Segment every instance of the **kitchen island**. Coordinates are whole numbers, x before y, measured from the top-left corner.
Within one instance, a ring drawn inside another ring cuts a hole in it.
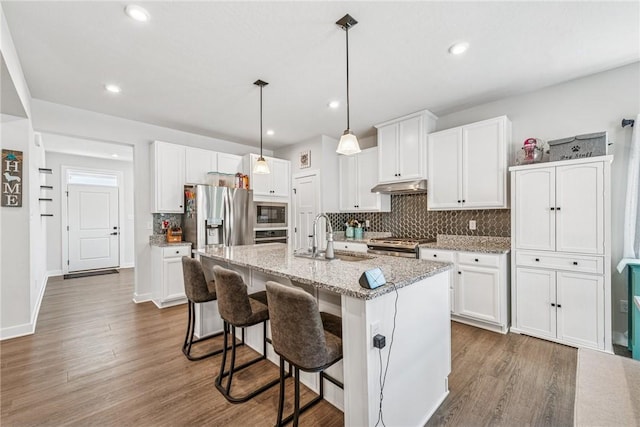
[[[342,317],[343,329],[343,360],[327,370],[328,374],[344,382],[344,392],[330,383],[325,383],[325,399],[344,411],[345,426],[373,426],[377,423],[380,394],[380,371],[384,372],[389,357],[382,409],[386,425],[423,426],[448,394],[448,377],[451,365],[449,298],[449,276],[450,264],[422,260],[383,256],[365,256],[357,259],[325,261],[294,257],[291,248],[284,244],[270,244],[228,247],[208,247],[197,252],[208,275],[215,264],[233,269],[242,275],[251,293],[263,290],[265,282],[270,280],[301,287],[316,296],[320,309]],[[373,290],[359,287],[358,280],[363,271],[380,266],[389,284]],[[220,329],[222,325],[214,325],[218,308],[210,304],[202,313],[202,333],[206,335]],[[260,348],[261,328],[252,327],[247,332],[247,343],[256,349]],[[377,334],[386,336],[386,346],[381,351],[373,347],[372,337]],[[317,391],[317,375],[304,374],[301,381]],[[277,357],[271,349],[268,353],[269,359],[277,363]]]

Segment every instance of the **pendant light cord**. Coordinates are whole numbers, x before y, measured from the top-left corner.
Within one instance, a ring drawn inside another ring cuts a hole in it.
[[[262,133],[263,125],[263,98],[262,100],[263,85],[260,85],[260,156],[262,159],[263,153],[263,131]]]
[[[346,76],[347,98],[347,130],[350,130],[350,108],[349,103],[350,105],[349,86],[349,43],[348,36],[349,26],[345,24],[346,40]]]

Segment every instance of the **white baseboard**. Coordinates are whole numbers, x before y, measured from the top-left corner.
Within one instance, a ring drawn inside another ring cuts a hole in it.
[[[29,323],[2,328],[0,330],[0,340],[10,339],[33,334],[35,331],[38,317],[42,302],[48,282],[48,278],[52,276],[48,271],[42,279],[43,285],[38,296],[37,300],[31,315],[31,319]]]
[[[150,293],[140,294],[134,293],[133,300],[133,302],[137,303],[141,303],[151,301],[152,299],[152,294]]]
[[[627,332],[622,333],[614,330],[612,338],[613,340],[613,344],[619,345],[627,347],[628,345],[628,339]]]
[[[135,266],[136,265],[132,262],[130,263],[125,263],[121,264],[119,268],[134,268]]]
[[[62,270],[50,270],[52,271],[47,271],[46,275],[48,276],[46,277],[54,277],[61,276],[64,274]]]

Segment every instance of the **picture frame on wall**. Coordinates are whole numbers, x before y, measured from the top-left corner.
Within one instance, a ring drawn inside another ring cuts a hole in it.
[[[299,166],[299,168],[303,169],[304,168],[308,168],[311,166],[310,155],[310,150],[307,150],[300,153]]]

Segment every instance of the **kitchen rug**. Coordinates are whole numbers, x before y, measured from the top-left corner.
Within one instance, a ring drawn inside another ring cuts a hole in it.
[[[66,274],[62,277],[65,279],[70,279],[86,277],[102,275],[111,274],[118,274],[120,270],[114,269],[108,269],[106,270],[85,271],[76,273]]]
[[[592,350],[579,349],[576,380],[576,392],[574,412],[574,426],[633,426],[640,425],[640,361]]]

